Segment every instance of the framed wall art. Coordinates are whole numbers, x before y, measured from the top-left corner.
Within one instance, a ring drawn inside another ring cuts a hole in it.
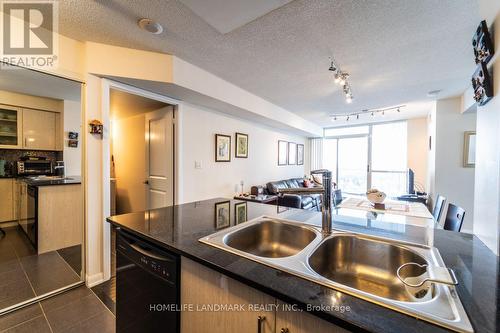
[[[302,144],[297,144],[297,165],[303,165],[304,163],[304,145]]]
[[[215,136],[215,161],[218,162],[230,162],[231,160],[231,136],[227,135],[217,134]]]
[[[474,131],[468,131],[464,132],[464,141],[463,162],[463,166],[469,168],[475,167],[476,144],[476,132]]]
[[[280,166],[287,165],[288,163],[288,142],[286,141],[280,141],[282,140],[278,141],[278,165]]]
[[[236,133],[235,136],[236,147],[235,148],[235,157],[238,158],[248,158],[248,135],[246,134],[240,133]]]

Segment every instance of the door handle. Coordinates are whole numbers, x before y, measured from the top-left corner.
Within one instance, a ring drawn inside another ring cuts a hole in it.
[[[146,179],[143,183],[146,185],[149,185],[149,181],[147,180]]]
[[[257,324],[258,325],[257,328],[257,333],[262,333],[262,325],[266,318],[264,317],[266,316],[260,316],[259,314]]]
[[[289,329],[287,328],[281,328],[280,333],[290,333]]]

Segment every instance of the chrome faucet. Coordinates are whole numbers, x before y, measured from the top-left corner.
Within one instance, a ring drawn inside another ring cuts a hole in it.
[[[322,196],[322,233],[326,235],[330,234],[332,230],[332,172],[326,169],[320,169],[318,170],[311,171],[311,174],[321,174],[322,176],[323,193]]]

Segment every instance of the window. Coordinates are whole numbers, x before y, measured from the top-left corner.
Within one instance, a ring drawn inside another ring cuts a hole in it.
[[[387,193],[388,196],[397,196],[406,192],[407,150],[407,122],[393,122],[389,123],[350,127],[324,129],[325,136],[323,154],[323,166],[332,171],[334,179],[343,192],[353,194],[364,194],[368,188],[376,188]]]
[[[392,122],[394,123],[381,124],[372,126],[371,165],[371,187],[376,188],[384,192],[389,196],[397,196],[406,193],[407,153],[407,126],[406,122]]]

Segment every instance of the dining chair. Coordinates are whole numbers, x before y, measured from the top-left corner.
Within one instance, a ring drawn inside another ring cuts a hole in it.
[[[447,212],[444,225],[444,229],[447,230],[451,231],[460,232],[463,223],[465,212],[466,211],[462,208],[450,203],[448,206]]]
[[[446,198],[440,195],[438,195],[436,199],[436,200],[432,214],[436,222],[439,223],[446,201]]]

